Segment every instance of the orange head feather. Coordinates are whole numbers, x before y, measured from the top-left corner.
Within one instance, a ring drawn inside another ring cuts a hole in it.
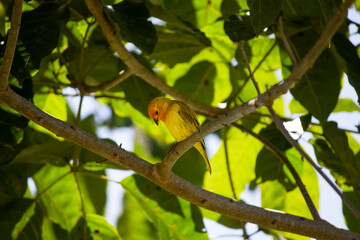
[[[169,105],[171,101],[170,99],[162,97],[160,97],[153,99],[150,103],[148,109],[148,113],[151,119],[153,119],[156,124],[158,125],[160,119],[162,122],[165,117],[166,111],[166,110]]]

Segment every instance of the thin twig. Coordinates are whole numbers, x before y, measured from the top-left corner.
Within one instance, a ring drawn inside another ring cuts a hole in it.
[[[75,180],[77,186],[80,199],[81,203],[81,209],[83,216],[84,221],[83,224],[83,235],[83,239],[87,239],[87,218],[85,210],[84,200],[77,174],[79,163],[78,153],[80,148],[78,145],[74,145],[73,156],[73,165],[72,169]],[[79,105],[76,117],[76,125],[79,129],[81,126],[81,113],[83,102],[84,96],[85,95],[81,94],[79,102]]]
[[[233,194],[233,198],[237,200],[239,200],[239,199],[236,193],[235,188],[232,177],[230,165],[228,150],[227,141],[227,128],[223,128],[222,131],[222,137],[224,144],[224,151],[226,163],[226,166],[229,179],[230,186]]]
[[[300,190],[311,213],[315,221],[320,219],[320,217],[316,208],[300,177],[288,159],[280,150],[276,152],[274,146],[271,144],[267,143],[268,145],[266,146],[271,146],[273,150],[269,150],[273,152],[274,152],[287,167],[290,171],[296,182],[296,183]],[[256,80],[255,79],[249,64],[248,61],[247,56],[243,47],[244,41],[242,41],[241,44],[241,49],[244,61],[245,64],[248,69],[250,76],[251,79],[256,89],[258,94],[260,95],[261,93]],[[272,106],[268,106],[269,111],[271,108],[272,110]],[[266,139],[261,139],[264,140]]]
[[[61,180],[72,172],[73,171],[69,171],[65,173],[51,183],[40,192],[36,195],[35,199],[34,199],[35,201],[41,197],[41,195],[48,191],[49,189]]]
[[[91,177],[93,177],[107,181],[110,181],[115,183],[119,183],[119,181],[115,180],[110,178],[105,175],[101,175],[95,174],[91,172],[85,171],[78,171],[78,173],[79,173],[90,176]]]
[[[96,86],[88,86],[86,85],[81,88],[87,93],[90,93],[98,91],[106,91],[110,89],[120,83],[126,79],[131,76],[132,72],[128,69],[124,70],[122,70],[119,74],[110,80],[110,81],[102,83]]]
[[[160,181],[158,177],[154,174],[154,165],[115,145],[102,140],[74,126],[53,117],[36,107],[30,102],[18,95],[11,88],[5,98],[0,94],[0,102],[4,102],[11,108],[20,113],[37,124],[49,130],[59,136],[75,143],[105,158],[109,161],[135,171],[139,174],[152,181],[163,189],[201,207],[224,215],[231,218],[241,221],[251,222],[259,225],[281,231],[285,231],[315,238],[320,238],[329,240],[336,239],[360,239],[360,235],[351,231],[339,229],[323,221],[315,221],[289,214],[276,212],[258,207],[246,204],[242,202],[227,198],[200,188],[173,174],[169,181]],[[187,140],[196,142],[203,138],[202,134],[209,134],[209,132],[221,128],[222,123],[228,123],[235,118],[238,119],[238,115],[231,111],[228,116],[220,117],[202,127],[200,132],[198,132]],[[245,104],[246,108],[242,107],[237,108],[236,111],[255,111],[256,108]]]
[[[257,98],[251,100],[234,109],[202,126],[201,128],[186,139],[176,144],[174,151],[170,151],[166,156],[161,163],[154,166],[154,174],[160,179],[158,180],[167,182],[172,176],[171,170],[176,161],[197,142],[204,138],[207,135],[253,112],[258,108],[271,105],[275,99],[286,93],[293,84],[304,75],[307,70],[312,66],[315,61],[326,47],[328,42],[342,23],[346,15],[348,7],[352,4],[353,0],[347,0],[340,6],[339,10],[334,14],[333,18],[327,26],[325,30],[318,40],[302,60],[293,70],[292,74],[287,79],[280,83],[276,84],[269,90],[263,94],[258,95]]]
[[[255,68],[254,67],[253,74],[255,74],[255,73],[266,59],[270,54],[272,51],[276,46],[278,42],[277,39],[274,43],[259,62]],[[235,96],[238,96],[240,93],[244,88],[250,79],[250,74],[245,80],[241,87],[238,89],[234,95]],[[234,99],[230,100],[230,104],[235,98],[236,100],[236,97],[234,97]],[[240,100],[242,103],[244,102],[240,99]],[[228,105],[230,105],[229,103]]]
[[[68,87],[72,87],[73,86],[72,84],[68,84],[59,82],[45,81],[33,81],[33,85],[39,85],[53,87],[60,87],[58,88],[62,87],[64,88]]]
[[[81,204],[81,209],[83,216],[84,221],[83,224],[83,239],[87,239],[87,217],[85,209],[84,198],[81,189],[79,181],[77,175],[77,171],[73,172],[75,180],[78,190],[80,198]]]
[[[319,214],[305,186],[300,177],[284,153],[277,147],[272,143],[265,138],[256,133],[240,124],[234,123],[232,125],[241,130],[249,134],[263,143],[266,148],[274,154],[284,163],[291,173],[294,178],[296,183],[299,188],[310,211],[314,219],[315,220],[319,220],[320,218]]]
[[[253,73],[249,64],[246,53],[244,49],[244,45],[245,41],[243,39],[240,44],[240,46],[241,50],[245,65],[247,68],[249,72],[250,79],[251,79],[255,87],[258,94],[260,95],[261,93],[257,82],[254,77]]]
[[[351,231],[339,229],[323,221],[314,221],[289,214],[276,212],[253,206],[209,192],[190,183],[173,174],[171,180],[164,182],[159,180],[154,174],[154,165],[151,164],[131,153],[114,145],[99,139],[77,128],[55,118],[49,115],[37,108],[30,102],[18,95],[10,89],[5,96],[0,94],[0,101],[29,119],[51,131],[60,137],[65,138],[107,159],[112,162],[133,170],[152,181],[165,190],[201,207],[214,211],[234,219],[255,223],[259,225],[277,230],[295,233],[315,238],[332,239],[360,239],[360,235]],[[315,44],[314,49],[308,57],[305,63],[300,62],[293,72],[291,77],[282,83],[274,85],[269,91],[223,115],[205,125],[198,131],[185,140],[177,144],[176,150],[182,154],[208,134],[254,111],[258,108],[267,104],[286,92],[293,84],[295,80],[300,77],[309,67],[308,63],[314,61],[326,46],[321,43]],[[342,22],[347,9],[352,2],[347,1],[340,8],[341,10],[334,15],[334,21],[331,21],[319,41],[328,41]]]
[[[281,17],[279,17],[279,24],[280,36],[282,40],[284,46],[289,55],[290,58],[292,62],[294,67],[296,66],[298,62],[293,51],[292,50],[284,32],[283,25],[283,18]]]
[[[326,175],[322,170],[311,158],[300,146],[297,141],[294,140],[286,129],[281,120],[277,115],[274,110],[270,107],[268,107],[269,112],[270,112],[275,123],[278,128],[292,146],[294,146],[301,155],[303,157],[310,163],[313,167],[324,179],[334,190],[341,198],[348,207],[353,213],[358,220],[360,220],[360,213],[358,209],[353,204],[338,188]]]
[[[22,6],[23,0],[14,0],[13,3],[13,9],[12,14],[11,25],[10,29],[8,33],[8,39],[6,43],[6,47],[3,59],[2,65],[0,68],[0,91],[6,91],[8,88],[8,80],[10,73],[16,47],[17,43],[18,36],[21,23],[22,10]]]

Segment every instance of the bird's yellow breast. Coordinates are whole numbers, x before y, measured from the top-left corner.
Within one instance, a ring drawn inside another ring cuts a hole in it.
[[[185,111],[177,104],[171,104],[173,105],[169,106],[166,112],[166,116],[164,120],[164,122],[169,130],[171,134],[177,141],[181,141],[185,139],[191,135],[191,134],[197,130],[193,122],[192,124],[189,119],[184,118],[181,113],[181,111]]]

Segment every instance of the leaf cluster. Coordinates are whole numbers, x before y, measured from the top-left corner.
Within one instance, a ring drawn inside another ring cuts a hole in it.
[[[157,129],[147,114],[147,106],[152,99],[159,96],[172,96],[175,91],[186,97],[190,102],[199,103],[216,108],[232,109],[258,96],[246,64],[248,63],[262,93],[288,76],[319,38],[342,1],[283,0],[265,1],[260,0],[164,1],[109,0],[103,1],[103,12],[128,52],[148,71],[173,90],[167,91],[147,79],[136,74],[110,45],[100,25],[89,11],[83,0],[58,1],[24,2],[21,25],[9,82],[13,90],[50,115],[74,125],[101,138],[101,130],[132,129],[135,136],[132,148],[135,154],[152,163],[160,163],[174,141],[163,124]],[[123,209],[115,229],[105,218],[107,177],[106,169],[128,170],[59,137],[4,106],[0,106],[0,239],[209,239],[202,218],[207,218],[231,228],[242,229],[244,239],[259,232],[270,235],[299,239],[303,237],[260,227],[256,233],[247,233],[246,223],[231,219],[218,213],[203,209],[165,191],[139,175],[134,174],[120,181],[125,193],[122,203]],[[211,136],[219,141],[219,147],[208,142],[207,149],[214,154],[211,160],[214,175],[207,174],[201,155],[193,148],[180,158],[173,169],[174,173],[195,185],[224,196],[243,201],[241,194],[248,189],[261,191],[261,206],[309,218],[312,216],[300,190],[296,178],[276,152],[281,152],[299,175],[317,209],[319,209],[319,189],[317,176],[314,170],[278,129],[267,108],[260,108]],[[346,113],[359,118],[360,88],[360,69],[359,48],[350,41],[349,26],[360,26],[347,19],[311,68],[290,91],[289,96],[278,98],[272,106],[285,123],[300,119],[298,140],[308,140],[320,166],[329,170],[342,192],[360,209],[360,145],[358,139],[359,126],[344,126],[342,121],[333,121],[333,115]],[[4,58],[12,7],[8,1],[0,1],[0,63]],[[360,225],[353,212],[345,204],[342,211],[349,230],[360,232]],[[357,100],[340,97],[345,73]],[[215,114],[199,114],[200,123],[206,124]],[[78,100],[78,112],[72,110],[74,99]],[[86,116],[80,113],[85,109],[96,109]],[[291,46],[291,52],[287,49],[285,41]],[[127,136],[121,136],[121,141],[127,141]],[[36,184],[30,188],[29,179]],[[358,14],[360,4],[355,4]]]

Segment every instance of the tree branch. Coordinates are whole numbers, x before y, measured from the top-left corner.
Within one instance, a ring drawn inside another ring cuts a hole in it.
[[[271,113],[273,120],[278,128],[291,145],[295,147],[295,148],[313,167],[324,179],[334,190],[341,198],[346,205],[352,212],[359,221],[360,221],[360,212],[355,206],[338,188],[326,175],[322,170],[311,158],[300,146],[297,141],[294,140],[290,135],[284,126],[282,121],[281,120],[277,115],[273,109],[272,107],[268,107],[270,113]]]
[[[297,172],[288,159],[279,149],[275,148],[275,146],[266,141],[265,142],[263,138],[259,138],[257,139],[261,139],[265,146],[272,152],[285,164],[290,171],[295,180],[297,185],[299,188],[312,215],[314,219],[315,220],[319,220],[321,219],[317,210],[309,194],[306,189],[306,188]],[[260,95],[261,93],[257,82],[255,79],[249,64],[246,53],[243,46],[245,41],[241,41],[241,49],[244,61],[245,64],[249,72],[250,77],[255,87],[258,94]],[[272,106],[268,106],[268,110],[273,109]]]
[[[148,70],[145,66],[138,62],[132,54],[126,50],[120,39],[120,38],[111,22],[105,14],[103,10],[103,6],[99,0],[85,0],[86,3],[90,11],[98,22],[101,28],[104,35],[112,48],[119,54],[119,58],[127,65],[132,74],[134,74],[140,77],[151,85],[168,94],[175,98],[183,101],[199,112],[203,113],[210,116],[214,117],[224,112],[224,110],[219,108],[213,107],[209,105],[199,102],[194,101],[189,98],[185,95],[179,92],[174,88],[168,85],[159,78],[154,74]]]
[[[297,60],[294,53],[291,48],[289,43],[284,32],[283,25],[283,19],[281,16],[279,19],[279,20],[280,37],[281,37],[283,44],[285,48],[288,53],[291,60],[294,66],[298,65],[297,64]]]
[[[114,145],[99,139],[72,125],[64,122],[51,116],[44,112],[22,97],[18,95],[10,89],[7,96],[0,95],[0,102],[6,103],[10,107],[41,126],[53,132],[58,136],[71,141],[107,159],[112,162],[133,170],[160,186],[165,190],[201,207],[214,211],[234,219],[241,221],[251,222],[259,225],[277,230],[295,233],[315,238],[330,239],[343,239],[345,240],[360,239],[360,235],[353,232],[337,228],[324,221],[318,220],[315,221],[285,213],[281,213],[246,204],[205,190],[198,187],[173,174],[170,180],[165,182],[160,181],[153,173],[154,166],[133,154],[126,151]]]
[[[300,177],[293,166],[291,164],[289,160],[283,152],[268,140],[243,126],[239,124],[233,123],[232,125],[241,130],[249,134],[257,139],[264,144],[265,147],[274,154],[284,163],[291,173],[295,180],[297,185],[298,186],[311,213],[314,219],[315,220],[319,220],[321,219],[317,210],[305,186]]]
[[[81,88],[87,93],[90,93],[98,91],[106,91],[110,89],[120,83],[126,79],[131,76],[132,72],[128,69],[124,70],[122,70],[119,74],[109,81],[107,82],[102,83],[96,86],[89,86],[85,85]]]
[[[10,73],[17,42],[20,26],[21,25],[22,7],[23,0],[14,0],[13,5],[12,17],[11,22],[11,26],[8,35],[5,52],[3,60],[2,65],[0,68],[0,94],[1,94],[9,89],[8,80]]]
[[[265,142],[263,138],[259,138],[257,139],[261,139],[265,146],[279,158],[287,167],[290,171],[295,180],[297,185],[299,188],[312,215],[314,219],[315,220],[319,220],[321,219],[317,210],[309,194],[306,189],[306,188],[297,172],[288,159],[279,149],[275,148],[275,146],[266,141]],[[258,94],[260,95],[261,93],[257,82],[255,79],[249,64],[246,53],[243,47],[245,41],[241,41],[241,49],[244,61],[245,64],[249,72],[250,77],[255,87]],[[274,112],[272,106],[268,106],[269,111],[272,113]],[[276,124],[276,126],[279,122],[274,120]]]
[[[272,46],[270,48],[265,54],[259,62],[255,67],[253,71],[253,74],[255,74],[255,73],[266,59],[270,54],[274,48],[275,48],[278,43],[277,39]],[[234,95],[234,98],[229,101],[230,103],[235,100],[237,95],[238,96],[242,90],[243,90],[247,83],[250,79],[250,74],[245,80],[241,87],[239,87],[239,88]],[[228,102],[228,106],[230,105]]]
[[[353,0],[347,0],[342,4],[337,12],[336,12],[323,33],[318,40],[301,61],[293,70],[292,74],[282,82],[274,85],[270,90],[243,104],[222,115],[203,126],[201,128],[186,139],[176,144],[172,151],[170,151],[156,169],[158,175],[165,181],[171,177],[171,173],[169,173],[171,169],[180,156],[181,156],[187,151],[196,143],[200,141],[207,135],[219,129],[224,126],[228,126],[233,122],[253,112],[258,108],[265,106],[271,106],[274,100],[288,91],[293,84],[305,74],[307,70],[311,68],[316,60],[325,48],[330,40],[342,23],[346,16],[348,7],[352,4]]]
[[[60,137],[67,139],[115,163],[133,170],[157,184],[167,191],[185,199],[190,202],[199,206],[235,219],[242,221],[250,222],[277,230],[295,233],[315,238],[330,239],[360,239],[360,235],[352,232],[336,228],[324,221],[314,221],[304,218],[288,214],[276,212],[245,204],[207,191],[197,187],[173,174],[169,181],[164,182],[160,181],[154,174],[155,166],[132,154],[116,146],[101,140],[87,133],[76,127],[61,121],[53,117],[42,111],[10,89],[9,88],[6,95],[0,94],[0,102],[8,106],[36,123],[53,132]],[[176,146],[176,150],[181,150],[182,153],[189,149],[192,145],[208,134],[254,111],[258,108],[272,103],[273,100],[286,92],[296,79],[299,79],[306,70],[310,67],[312,62],[317,58],[326,45],[320,43],[321,48],[315,44],[315,50],[310,50],[311,54],[297,66],[292,75],[282,83],[275,85],[267,92],[250,101],[203,126],[200,130]],[[337,28],[341,23],[337,23],[332,20],[324,33],[326,36],[321,41],[329,41],[335,30],[330,34],[328,28],[333,27]],[[334,18],[339,22],[343,20],[347,8],[351,1],[347,1],[342,7],[342,12],[335,14]],[[102,7],[99,2],[101,13],[103,16]],[[93,5],[91,11],[98,7]],[[202,104],[197,105],[201,111]],[[194,105],[193,101],[190,105],[197,109]],[[115,39],[114,32],[110,32]],[[141,69],[138,76],[142,76]],[[87,0],[87,3],[92,2],[92,0]],[[165,88],[169,87],[164,83]]]

